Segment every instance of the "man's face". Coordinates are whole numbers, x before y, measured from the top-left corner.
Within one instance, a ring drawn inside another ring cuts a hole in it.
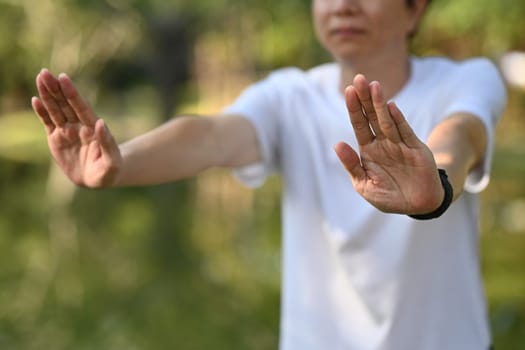
[[[409,35],[416,27],[422,12],[421,5],[424,9],[424,0],[416,0],[415,7],[410,7],[406,4],[406,0],[313,0],[312,8],[315,30],[322,45],[338,60],[350,60],[358,57],[362,58],[371,57],[386,50],[397,50],[401,47],[406,48]]]

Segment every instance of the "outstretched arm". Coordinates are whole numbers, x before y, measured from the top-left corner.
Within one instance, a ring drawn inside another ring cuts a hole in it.
[[[102,119],[98,118],[88,104],[80,95],[70,79],[65,74],[55,78],[48,70],[42,70],[37,77],[36,82],[40,98],[34,97],[32,101],[33,108],[45,127],[50,151],[55,160],[65,173],[75,184],[92,188],[116,186],[156,184],[173,181],[192,176],[212,166],[238,166],[251,163],[260,157],[256,136],[252,124],[241,116],[225,116],[220,118],[204,117],[183,117],[177,118],[147,133],[118,146]]]
[[[450,116],[436,126],[432,131],[427,142],[428,147],[432,150],[437,166],[446,170],[450,181],[454,191],[454,200],[462,193],[465,182],[469,172],[481,163],[485,153],[487,145],[487,134],[484,123],[476,116],[466,113],[457,113]]]
[[[252,163],[258,160],[260,156],[254,128],[248,120],[240,116],[231,115],[218,117],[197,117],[181,116],[147,133],[122,144],[120,148],[122,153],[123,161],[121,174],[118,179],[117,185],[144,185],[169,182],[194,176],[207,169],[214,166],[227,167],[236,167]]]
[[[401,112],[393,102],[387,103],[383,98],[380,84],[376,82],[368,83],[363,75],[359,75],[354,78],[354,83],[346,89],[345,96],[350,118],[359,146],[358,152],[342,142],[335,145],[335,150],[343,164],[350,174],[355,188],[364,198],[381,211],[414,215],[430,213],[439,207],[444,197],[444,191],[437,171],[438,167],[446,170],[454,190],[454,199],[462,192],[464,182],[469,171],[478,164],[485,150],[486,138],[482,122],[474,116],[463,114],[454,115],[437,125],[431,134],[427,145],[417,138]]]

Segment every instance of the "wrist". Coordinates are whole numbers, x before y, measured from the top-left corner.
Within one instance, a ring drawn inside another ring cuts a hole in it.
[[[453,189],[448,179],[447,172],[443,169],[438,169],[439,179],[440,177],[442,188],[443,188],[444,196],[440,206],[433,211],[426,214],[409,215],[409,217],[413,218],[417,220],[428,220],[437,218],[443,215],[453,201]]]

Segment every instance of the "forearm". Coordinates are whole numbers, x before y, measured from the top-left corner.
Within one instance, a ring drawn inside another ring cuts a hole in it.
[[[486,133],[484,125],[477,117],[466,114],[458,114],[447,119],[438,125],[431,134],[427,143],[433,153],[437,166],[446,170],[450,182],[454,191],[454,201],[463,191],[463,187],[469,172],[481,162],[486,148]]]
[[[153,130],[120,145],[122,157],[122,165],[115,186],[146,185],[170,182],[193,176],[213,165],[214,155],[209,151],[212,150],[210,136],[212,127],[209,118],[179,117]]]
[[[253,161],[259,158],[258,148],[252,126],[244,118],[232,116],[216,118],[210,117],[191,117],[181,116],[145,134],[126,142],[120,146],[123,162],[115,186],[146,185],[165,183],[192,177],[211,167],[218,166],[239,166]]]

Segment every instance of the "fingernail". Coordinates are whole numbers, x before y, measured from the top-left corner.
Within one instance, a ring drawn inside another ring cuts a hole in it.
[[[62,74],[61,72],[58,76],[58,78],[68,78],[67,74],[62,72]]]

